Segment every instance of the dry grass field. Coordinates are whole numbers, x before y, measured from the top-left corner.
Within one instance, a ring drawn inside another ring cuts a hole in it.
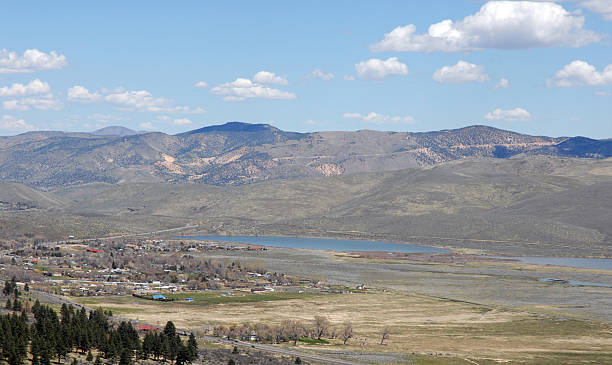
[[[324,314],[337,326],[348,320],[353,322],[355,337],[345,346],[338,340],[332,340],[330,345],[298,345],[310,350],[357,352],[418,354],[412,358],[418,363],[494,363],[563,364],[605,363],[612,360],[612,328],[609,324],[553,316],[531,312],[433,298],[425,296],[394,293],[377,293],[373,294],[355,294],[306,296],[302,299],[239,301],[218,304],[203,302],[186,303],[176,302],[160,303],[123,297],[75,298],[78,302],[91,306],[101,306],[123,316],[138,319],[143,322],[161,325],[170,319],[180,328],[199,329],[222,324],[260,323],[277,324],[286,319],[298,319],[309,323],[315,315]],[[380,331],[387,326],[391,329],[390,339],[380,346]]]

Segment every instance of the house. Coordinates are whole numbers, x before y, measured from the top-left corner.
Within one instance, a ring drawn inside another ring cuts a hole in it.
[[[148,325],[141,325],[137,327],[139,328],[138,329],[142,331],[154,331],[159,330],[159,328],[154,326]]]

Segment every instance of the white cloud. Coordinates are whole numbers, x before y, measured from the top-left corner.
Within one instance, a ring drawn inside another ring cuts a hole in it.
[[[200,88],[205,88],[209,85],[204,81],[200,81],[198,82],[193,86]]]
[[[347,81],[351,81],[355,80],[355,77],[352,75],[345,75],[343,79]]]
[[[406,65],[398,61],[398,57],[392,57],[385,60],[377,59],[375,58],[363,61],[355,65],[355,70],[360,78],[368,80],[381,80],[392,75],[404,75],[408,74],[408,69]]]
[[[608,0],[582,0],[580,4],[591,11],[602,14],[605,20],[612,21],[612,1]]]
[[[612,64],[608,65],[600,72],[592,65],[584,61],[576,60],[567,65],[562,69],[556,72],[553,78],[547,80],[548,87],[552,87],[593,86],[599,86],[612,84]]]
[[[367,114],[355,113],[344,113],[342,118],[353,119],[359,119],[364,122],[368,123],[377,124],[407,124],[415,122],[414,118],[411,116],[390,116],[373,112]]]
[[[463,61],[459,61],[455,66],[445,66],[435,72],[433,76],[434,80],[440,83],[459,83],[480,82],[484,82],[490,79],[488,75],[487,75],[483,66],[477,65]]]
[[[510,85],[509,80],[505,79],[506,78],[501,78],[497,84],[495,85],[495,89],[505,89],[510,87]]]
[[[85,87],[79,85],[75,85],[68,90],[67,96],[70,101],[86,103],[93,102],[98,100],[102,97],[98,92],[91,92]]]
[[[606,96],[610,95],[610,93],[605,91],[596,91],[595,94],[597,96]]]
[[[151,122],[144,122],[139,124],[139,128],[143,130],[154,130],[156,129]]]
[[[256,83],[263,84],[289,85],[288,84],[288,80],[274,74],[274,73],[266,71],[261,71],[257,73],[254,76],[252,81]]]
[[[67,65],[66,57],[53,51],[47,54],[36,49],[30,49],[25,51],[22,56],[15,52],[10,52],[3,48],[0,52],[0,73],[27,73],[41,70],[58,69]]]
[[[315,78],[320,79],[326,81],[330,81],[336,76],[332,73],[326,73],[324,72],[320,69],[316,69],[306,76],[308,78]]]
[[[47,93],[51,90],[49,84],[38,79],[30,81],[27,85],[17,83],[13,83],[10,87],[0,87],[0,96],[20,96],[42,94]]]
[[[295,99],[296,95],[292,93],[273,88],[256,83],[248,79],[242,78],[237,78],[235,81],[218,85],[211,89],[211,93],[216,95],[223,96],[223,100],[228,101],[243,101],[247,99]]]
[[[144,90],[138,91],[121,91],[112,93],[106,96],[104,100],[121,108],[126,110],[142,112],[165,113],[176,113],[197,114],[206,113],[202,108],[197,108],[193,109],[186,106],[175,106],[171,99],[153,97],[151,93]]]
[[[174,119],[172,123],[172,124],[177,125],[190,125],[194,123],[189,119],[187,118],[180,118],[178,119]]]
[[[15,132],[28,131],[37,130],[38,128],[25,122],[25,119],[18,119],[12,116],[8,115],[3,115],[0,121],[0,130],[10,131]]]
[[[59,110],[63,108],[63,104],[59,101],[51,94],[47,94],[39,97],[33,97],[18,99],[13,99],[7,100],[3,102],[3,107],[5,110],[18,111],[26,111],[32,108],[40,110]]]
[[[121,121],[122,122],[130,120],[129,118],[122,116],[110,114],[108,114],[95,113],[88,116],[87,117],[88,120],[92,120],[98,122],[104,123],[117,122]]]
[[[491,112],[486,114],[484,118],[490,121],[497,121],[501,120],[506,121],[527,121],[531,118],[531,114],[526,110],[521,108],[517,108],[509,110],[503,110],[498,108]]]
[[[401,51],[422,52],[433,52],[438,51],[447,52],[470,51],[490,48],[499,49],[519,49],[543,47],[556,47],[565,46],[578,47],[601,40],[602,36],[592,31],[584,29],[584,16],[577,13],[570,13],[560,5],[550,2],[508,1],[489,1],[476,13],[456,22],[448,19],[431,25],[426,34],[417,34],[415,25],[400,26],[385,35],[383,40],[371,46],[371,50],[377,52]]]

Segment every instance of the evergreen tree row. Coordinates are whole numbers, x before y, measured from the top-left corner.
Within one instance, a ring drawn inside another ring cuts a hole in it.
[[[163,332],[147,332],[142,342],[137,331],[130,322],[122,321],[116,328],[109,323],[110,313],[106,313],[100,308],[89,313],[83,308],[77,310],[71,305],[62,304],[59,317],[55,310],[48,306],[42,305],[37,300],[32,308],[34,320],[30,326],[25,310],[20,315],[12,314],[0,316],[0,360],[4,360],[10,365],[22,365],[30,353],[32,365],[50,365],[53,358],[60,362],[65,361],[69,353],[87,354],[86,361],[93,362],[91,350],[95,350],[112,363],[119,361],[119,365],[131,365],[135,359],[147,359],[152,356],[155,360],[173,361],[178,365],[190,363],[197,359],[197,343],[192,333],[186,343],[181,340],[172,321],[167,323]],[[16,300],[11,305],[12,309],[22,306]],[[99,354],[94,364],[101,365],[102,361]]]

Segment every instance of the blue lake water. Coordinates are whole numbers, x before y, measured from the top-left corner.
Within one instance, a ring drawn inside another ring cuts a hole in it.
[[[532,264],[551,265],[593,269],[612,270],[612,259],[588,258],[574,258],[552,257],[503,257],[507,259],[514,259],[524,263]]]
[[[374,251],[391,252],[414,253],[445,253],[452,252],[449,250],[422,245],[391,243],[393,242],[379,241],[335,239],[315,238],[307,238],[272,236],[224,236],[209,235],[205,236],[177,237],[171,237],[177,239],[189,239],[217,241],[249,244],[266,246],[296,248],[322,250],[345,251]],[[530,264],[537,264],[563,266],[581,268],[612,270],[612,259],[582,258],[538,257],[497,257],[495,258],[511,259]]]
[[[415,253],[436,253],[451,252],[448,250],[421,245],[403,244],[381,241],[353,240],[336,239],[308,238],[269,236],[192,236],[190,237],[172,237],[179,239],[209,240],[227,242],[242,243],[265,246],[296,248],[322,250],[345,251],[379,251],[392,252]]]

